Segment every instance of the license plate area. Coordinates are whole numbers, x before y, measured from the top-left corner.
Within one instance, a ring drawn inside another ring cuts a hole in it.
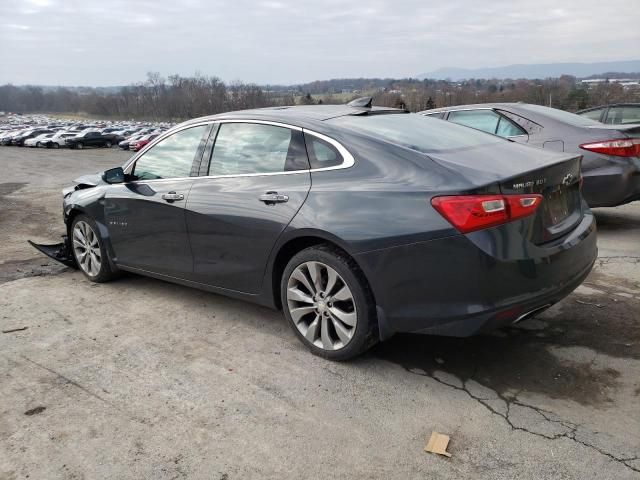
[[[567,218],[571,210],[568,193],[566,189],[562,188],[559,188],[547,194],[546,198],[548,222],[549,225],[555,225]]]

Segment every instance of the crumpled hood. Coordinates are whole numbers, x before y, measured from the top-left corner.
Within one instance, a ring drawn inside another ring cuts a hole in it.
[[[97,174],[84,175],[72,181],[78,186],[87,187],[94,187],[100,184],[104,183],[102,179],[101,173],[95,173]]]
[[[105,183],[102,178],[102,173],[97,173],[95,174],[84,175],[73,180],[74,185],[67,187],[63,189],[63,196],[66,197],[71,193],[77,190],[85,189],[94,187]]]

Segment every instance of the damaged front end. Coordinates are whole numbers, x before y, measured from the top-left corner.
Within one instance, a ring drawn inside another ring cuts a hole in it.
[[[28,240],[32,246],[42,253],[66,266],[77,269],[78,267],[74,257],[70,240],[67,235],[62,235],[62,242],[54,244],[38,244]],[[91,189],[95,187],[101,183],[102,176],[98,174],[83,176],[74,180],[74,185],[67,187],[62,190],[63,198],[63,212],[65,223],[67,223],[67,205],[71,197],[74,193],[82,190]]]
[[[47,245],[43,244],[37,244],[29,240],[29,243],[35,248],[49,257],[69,267],[76,269],[78,268],[74,257],[71,250],[70,242],[67,235],[62,236],[63,242],[56,244]]]

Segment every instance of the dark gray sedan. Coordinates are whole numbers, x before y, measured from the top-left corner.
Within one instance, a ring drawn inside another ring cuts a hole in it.
[[[520,321],[554,304],[575,289],[589,273],[597,255],[595,221],[580,193],[580,156],[532,149],[471,129],[406,112],[366,106],[284,107],[238,112],[196,119],[177,126],[150,143],[123,166],[79,179],[64,192],[64,218],[68,237],[64,244],[35,247],[57,259],[80,269],[90,281],[105,282],[124,270],[282,309],[297,336],[315,354],[338,360],[350,358],[397,331],[464,336]]]
[[[591,207],[609,207],[623,204],[640,199],[640,125],[605,125],[592,119],[549,107],[520,103],[498,103],[492,104],[463,105],[424,111],[422,115],[443,119],[507,138],[517,142],[556,151],[583,155],[582,172],[584,179],[583,195]]]

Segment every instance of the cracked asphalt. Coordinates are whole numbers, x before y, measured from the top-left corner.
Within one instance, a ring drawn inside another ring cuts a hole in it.
[[[62,232],[60,189],[79,175],[122,164],[128,153],[114,150],[53,151],[1,147],[0,152],[0,331],[0,369],[0,480],[8,479],[347,478],[640,479],[640,202],[618,208],[597,210],[600,257],[593,272],[577,291],[536,318],[492,334],[464,339],[398,335],[353,362],[339,364],[313,357],[300,345],[279,313],[212,294],[131,275],[109,284],[90,284],[81,274],[56,264],[29,247],[27,240],[52,241]],[[422,451],[433,430],[450,435],[450,459]]]

